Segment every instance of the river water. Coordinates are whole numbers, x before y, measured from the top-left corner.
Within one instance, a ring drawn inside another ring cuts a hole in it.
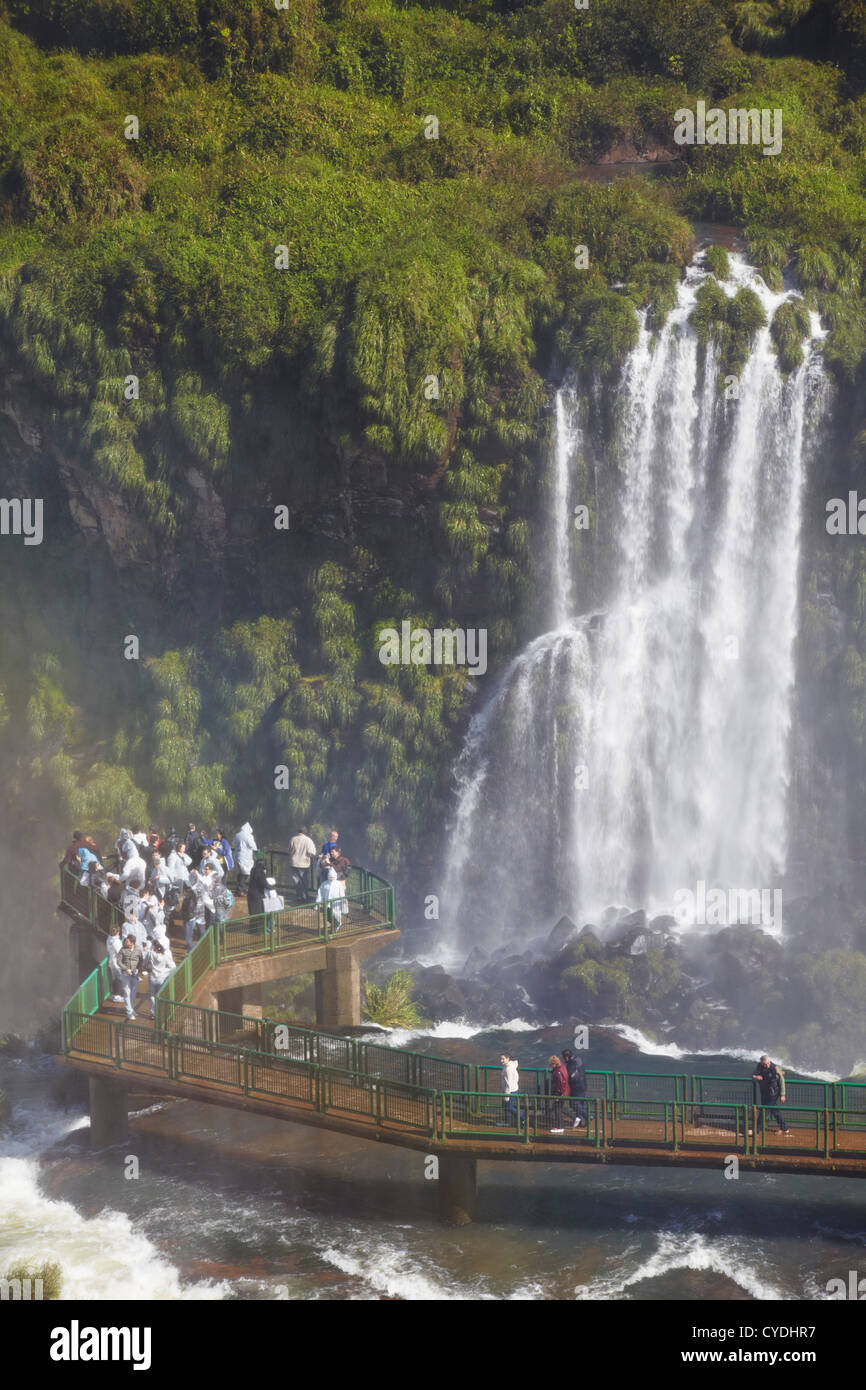
[[[63,1297],[72,1299],[511,1300],[741,1300],[826,1298],[826,1282],[862,1265],[866,1233],[862,1184],[853,1180],[744,1174],[730,1181],[719,1171],[481,1163],[476,1224],[451,1230],[437,1221],[435,1183],[424,1178],[424,1155],[191,1102],[158,1103],[136,1117],[125,1152],[89,1153],[85,1099],[61,1100],[54,1060],[33,1055],[0,1063],[0,1083],[15,1103],[12,1125],[0,1135],[0,1265],[58,1260],[63,1270]],[[441,1056],[496,1063],[503,1047],[516,1053],[524,1066],[539,1065],[567,1042],[569,1029],[538,1029],[516,1021],[510,1028],[480,1032],[459,1024],[439,1025],[432,1035],[391,1035],[393,1043]],[[749,1076],[752,1058],[640,1054],[634,1042],[610,1030],[594,1030],[590,1067]],[[124,1177],[129,1155],[138,1160],[139,1177]]]

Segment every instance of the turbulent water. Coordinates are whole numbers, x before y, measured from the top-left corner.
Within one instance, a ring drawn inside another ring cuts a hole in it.
[[[484,1163],[480,1168],[478,1224],[457,1231],[439,1225],[434,1183],[425,1178],[424,1155],[187,1101],[150,1107],[133,1122],[131,1138],[122,1150],[90,1154],[83,1102],[64,1110],[53,1094],[57,1070],[49,1058],[0,1064],[0,1083],[16,1102],[12,1129],[0,1135],[0,1267],[60,1263],[64,1297],[83,1300],[240,1299],[360,1300],[591,1299],[661,1300],[826,1299],[828,1281],[858,1267],[866,1244],[860,1184],[854,1180],[743,1175],[736,1184],[725,1180],[721,1164],[713,1171]],[[494,1062],[503,1046],[519,1055],[522,1065],[541,1065],[562,1040],[560,1029],[539,1030],[519,1023],[499,1031],[449,1025],[410,1040],[413,1048],[437,1055]],[[734,1058],[639,1056],[614,1034],[594,1031],[593,1066],[742,1075],[750,1069]],[[138,1157],[139,1177],[125,1178],[127,1154]]]
[[[591,916],[616,903],[670,912],[677,890],[695,889],[698,881],[731,890],[773,889],[786,865],[788,750],[794,670],[801,503],[809,455],[816,446],[826,395],[817,315],[803,365],[786,379],[780,372],[768,324],[790,293],[772,294],[749,265],[734,257],[727,295],[746,285],[756,290],[767,315],[739,381],[717,390],[718,366],[712,346],[704,353],[689,319],[705,274],[699,256],[679,289],[677,306],[655,338],[645,322],[614,391],[593,381],[566,381],[556,393],[547,545],[550,626],[513,661],[471,725],[458,768],[458,796],[443,902],[452,940],[497,944],[526,930],[527,917]],[[593,541],[576,508],[589,505],[600,542],[591,566],[581,563],[581,549]],[[610,555],[601,592],[595,575]]]

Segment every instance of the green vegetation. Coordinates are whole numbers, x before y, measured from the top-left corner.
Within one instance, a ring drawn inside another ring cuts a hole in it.
[[[3,550],[0,602],[4,630],[0,741],[21,846],[36,826],[83,822],[104,838],[122,820],[254,820],[263,839],[284,839],[294,821],[339,818],[355,852],[395,876],[433,863],[453,758],[472,688],[464,670],[382,667],[376,633],[399,623],[488,630],[491,666],[501,667],[524,634],[542,555],[538,461],[548,441],[546,377],[564,364],[613,377],[635,340],[637,307],[657,332],[673,305],[679,274],[693,252],[692,219],[737,223],[768,285],[789,274],[829,329],[825,355],[843,390],[852,439],[861,431],[866,332],[862,255],[866,241],[866,24],[856,0],[778,0],[762,5],[706,0],[595,0],[585,13],[566,0],[299,0],[283,12],[250,0],[3,0],[0,12],[0,359],[9,387],[0,433],[19,490],[45,497],[50,524],[40,553]],[[774,159],[754,147],[676,147],[673,112],[697,102],[783,110],[783,149]],[[740,371],[763,314],[751,290],[729,299],[710,281],[694,314],[699,333],[718,341],[722,371]],[[661,175],[597,183],[581,177],[582,165],[610,155],[669,159]],[[791,371],[801,354],[802,310],[790,305],[772,329],[782,366]],[[851,721],[858,724],[866,632],[851,644]],[[141,636],[141,662],[120,658],[125,634]],[[289,534],[273,530],[273,506],[289,508]],[[724,277],[727,253],[711,248],[708,268]],[[272,789],[276,766],[289,767],[289,792]]]
[[[730,275],[730,258],[726,249],[720,245],[712,245],[707,248],[705,259],[705,263],[708,270],[719,280],[727,280]]]
[[[417,1028],[425,1026],[427,1022],[412,999],[414,980],[409,972],[398,968],[381,986],[367,980],[363,982],[363,1011],[366,1018],[380,1026],[392,1028]]]
[[[62,1288],[62,1268],[58,1262],[45,1262],[39,1266],[32,1265],[25,1262],[20,1262],[8,1270],[5,1276],[6,1280],[31,1280],[31,1298],[35,1297],[35,1280],[42,1280],[42,1300],[60,1300]]]
[[[733,297],[729,298],[714,279],[705,282],[698,290],[696,308],[692,311],[691,320],[703,346],[712,335],[718,346],[721,374],[731,373],[739,375],[748,359],[757,329],[766,326],[766,315],[756,292],[747,287],[740,288]]]
[[[771,336],[778,354],[780,365],[785,372],[790,372],[804,361],[802,343],[808,337],[811,328],[809,312],[801,302],[789,301],[780,306],[774,316],[771,326]]]

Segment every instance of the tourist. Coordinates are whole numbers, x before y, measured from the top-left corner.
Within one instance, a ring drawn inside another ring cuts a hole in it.
[[[148,883],[159,900],[163,902],[173,885],[173,877],[166,864],[159,853],[154,853]]]
[[[217,853],[221,860],[225,876],[234,869],[234,860],[229,840],[222,829],[217,829],[214,843]]]
[[[326,920],[332,927],[334,931],[339,930],[343,918],[348,916],[346,899],[345,884],[339,879],[335,869],[331,867],[328,871],[328,876],[319,886],[316,901],[323,909]]]
[[[133,854],[137,854],[137,848],[133,841],[131,832],[127,828],[122,828],[116,841],[115,846],[118,856],[121,861],[125,860]]]
[[[292,880],[297,901],[304,902],[312,887],[311,868],[317,857],[315,842],[310,837],[306,826],[301,826],[289,842],[289,852],[292,871]]]
[[[185,922],[185,930],[187,946],[191,950],[193,945],[194,929],[198,926],[200,937],[212,925],[215,908],[212,894],[213,888],[213,871],[211,870],[201,873],[197,870],[191,870],[189,885],[193,900],[190,913]]]
[[[206,847],[202,856],[199,866],[200,871],[204,871],[207,866],[211,867],[216,881],[222,881],[225,877],[225,871],[215,847],[216,841],[205,841]]]
[[[197,829],[194,823],[190,823],[185,840],[186,852],[190,858],[190,866],[197,869],[205,847],[203,835]]]
[[[140,913],[141,903],[138,899],[136,905],[129,907],[126,912],[126,919],[124,925],[124,936],[130,934],[134,937],[136,945],[142,952],[146,949],[148,941],[148,934]]]
[[[340,856],[339,839],[339,834],[337,830],[330,830],[327,840],[323,843],[318,863],[318,872],[319,882],[323,881],[327,876],[329,870]]]
[[[164,926],[165,919],[162,906],[154,892],[146,892],[142,897],[139,918],[148,938],[152,937],[157,927]]]
[[[77,851],[79,862],[81,867],[80,880],[84,886],[89,886],[91,882],[91,871],[96,870],[101,870],[102,866],[99,862],[98,858],[82,843]]]
[[[267,891],[267,872],[264,860],[256,860],[251,869],[246,895],[248,916],[258,916],[264,914],[264,897]]]
[[[565,1067],[558,1056],[553,1055],[549,1059],[548,1064],[551,1070],[550,1081],[550,1093],[551,1097],[550,1106],[551,1133],[563,1133],[562,1123],[564,1102],[561,1098],[569,1095],[569,1078]]]
[[[134,848],[132,853],[127,858],[123,866],[120,876],[121,882],[128,888],[133,888],[140,890],[144,885],[147,874],[147,867],[145,861]]]
[[[137,945],[135,935],[131,931],[125,938],[124,943],[119,952],[117,958],[127,1018],[133,1020],[136,1016],[134,1007],[138,989],[140,969],[143,957],[142,952]]]
[[[186,851],[185,842],[181,841],[169,854],[165,862],[166,868],[171,876],[174,887],[182,889],[188,882],[191,863],[191,857]]]
[[[121,975],[117,957],[123,943],[119,926],[115,924],[110,928],[107,940],[107,956],[113,991],[111,996],[112,1002],[123,1003]]]
[[[258,852],[256,843],[250,823],[246,821],[235,836],[234,846],[237,869],[237,882],[239,890],[244,891],[254,862],[254,855]]]
[[[767,1055],[762,1055],[752,1079],[758,1083],[761,1106],[769,1109],[770,1115],[774,1117],[782,1135],[788,1135],[789,1131],[784,1117],[778,1108],[782,1095],[784,1077],[780,1070],[772,1063]]]
[[[516,1097],[519,1089],[519,1075],[517,1059],[510,1055],[503,1053],[500,1057],[500,1062],[502,1066],[502,1087],[505,1098],[504,1105],[504,1123],[519,1129],[519,1109]]]
[[[77,875],[80,871],[81,867],[81,862],[78,856],[78,851],[84,842],[84,837],[82,831],[74,830],[71,843],[68,847],[63,858],[60,863],[60,869],[67,868]]]
[[[150,1011],[151,1019],[155,1018],[155,1003],[157,994],[176,967],[171,951],[162,941],[155,938],[151,944],[145,959],[144,968],[149,977]]]
[[[587,1091],[587,1083],[585,1070],[582,1062],[570,1049],[564,1049],[562,1056],[569,1083],[569,1094],[574,1102],[572,1108],[575,1114],[573,1129],[587,1124],[587,1108],[585,1098]]]

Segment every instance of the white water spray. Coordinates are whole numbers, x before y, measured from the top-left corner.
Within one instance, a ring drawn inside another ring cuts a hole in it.
[[[528,939],[562,914],[593,921],[607,905],[627,903],[669,913],[676,891],[705,882],[750,889],[776,887],[787,855],[788,750],[793,682],[801,498],[806,467],[826,391],[817,345],[822,335],[815,315],[805,364],[786,378],[781,374],[768,327],[759,330],[733,400],[717,390],[717,359],[712,345],[703,353],[689,319],[705,274],[698,259],[679,288],[677,304],[655,341],[644,320],[611,404],[614,426],[602,447],[577,424],[597,395],[568,381],[557,393],[551,491],[550,586],[552,630],[531,642],[502,675],[486,707],[472,721],[457,769],[458,797],[443,904],[454,944]],[[579,459],[594,449],[615,562],[600,616],[575,584],[573,508]],[[726,294],[748,285],[758,293],[769,322],[790,293],[775,294],[736,256]]]

